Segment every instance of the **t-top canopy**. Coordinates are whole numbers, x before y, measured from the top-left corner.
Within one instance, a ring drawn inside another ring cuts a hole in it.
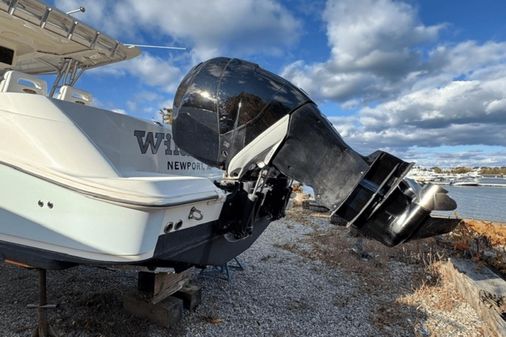
[[[36,0],[0,0],[0,69],[12,69],[31,74],[53,73],[64,71],[64,67],[72,63],[76,68],[85,69],[96,67],[133,58],[140,54],[140,50],[133,46],[124,45],[110,37],[77,20],[72,16]]]

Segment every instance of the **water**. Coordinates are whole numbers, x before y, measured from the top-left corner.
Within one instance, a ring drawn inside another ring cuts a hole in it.
[[[506,178],[482,178],[478,181],[482,184],[501,184],[506,185]]]
[[[506,187],[469,186],[457,186],[443,185],[442,187],[449,191],[449,195],[457,202],[457,210],[450,212],[442,212],[436,211],[431,214],[438,216],[451,216],[456,212],[457,216],[461,218],[487,220],[506,223]],[[488,183],[504,183],[506,179],[498,179],[494,178],[481,182]],[[305,193],[313,194],[313,190],[307,186],[303,186]]]
[[[457,208],[456,212],[459,217],[494,221],[506,223],[506,187],[467,186],[450,186],[446,185],[442,187],[448,190],[449,194],[457,203]],[[446,215],[451,214],[454,212],[433,212],[434,215]]]

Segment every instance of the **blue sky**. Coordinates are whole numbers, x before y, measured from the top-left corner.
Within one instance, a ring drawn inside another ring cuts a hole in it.
[[[285,77],[308,92],[347,142],[365,155],[380,148],[424,166],[506,166],[506,21],[503,17],[506,12],[506,1],[444,1],[338,0],[316,1],[286,0],[143,1],[133,0],[56,0],[56,7],[67,10],[85,6],[86,12],[75,16],[125,43],[154,44],[188,47],[185,52],[147,49],[136,59],[90,71],[77,85],[93,93],[98,106],[147,119],[159,119],[158,110],[163,106],[170,106],[179,81],[190,68],[199,62],[215,56],[227,56],[247,59]]]

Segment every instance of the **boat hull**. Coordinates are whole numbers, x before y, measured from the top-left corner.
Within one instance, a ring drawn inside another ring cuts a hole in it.
[[[213,183],[214,178],[221,177],[221,171],[210,168],[179,150],[173,141],[170,127],[105,110],[44,97],[19,93],[0,93],[0,100],[0,166],[0,258],[36,267],[60,268],[78,263],[95,264],[135,264],[144,265],[156,257],[159,264],[168,265],[190,260],[182,257],[166,261],[161,258],[175,255],[174,248],[165,244],[163,249],[159,248],[159,237],[173,245],[172,234],[218,221],[227,195]],[[186,250],[184,242],[195,245],[206,241],[205,235],[199,235],[199,242],[187,236],[176,243],[180,250]],[[199,232],[206,233],[205,226]],[[220,260],[209,258],[209,262]]]
[[[157,239],[155,251],[151,257],[144,260],[133,261],[99,260],[89,259],[52,250],[40,249],[33,246],[28,246],[0,240],[0,258],[4,261],[22,266],[55,270],[64,269],[80,265],[93,265],[98,266],[115,265],[124,265],[143,266],[151,268],[166,267],[177,269],[185,269],[190,266],[223,265],[250,247],[253,243],[263,232],[271,221],[268,217],[256,220],[254,232],[244,240],[232,241],[227,240],[224,235],[215,233],[214,228],[217,223],[212,222],[170,234],[160,235]]]
[[[217,198],[183,203],[165,207],[144,207],[113,202],[81,193],[20,171],[4,165],[0,165],[0,175],[3,187],[0,191],[0,241],[13,244],[19,247],[31,247],[37,250],[46,251],[96,263],[137,263],[153,258],[159,235],[184,230],[217,220],[221,210],[222,202]],[[203,214],[203,219],[187,219],[193,207]],[[3,258],[15,258],[4,252],[0,249]],[[65,257],[63,261],[71,262],[73,260]],[[169,231],[167,225],[171,223],[173,224]],[[176,226],[179,220],[181,226]]]

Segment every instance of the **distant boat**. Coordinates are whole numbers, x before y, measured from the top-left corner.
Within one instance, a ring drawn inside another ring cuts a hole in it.
[[[458,186],[480,186],[480,183],[478,179],[466,179],[464,180],[459,180],[452,183],[451,184],[451,185]]]
[[[475,178],[468,177],[464,177],[462,178],[458,178],[450,182],[450,185],[457,186],[477,186],[498,187],[506,187],[506,179],[500,178],[493,178],[473,177]]]

